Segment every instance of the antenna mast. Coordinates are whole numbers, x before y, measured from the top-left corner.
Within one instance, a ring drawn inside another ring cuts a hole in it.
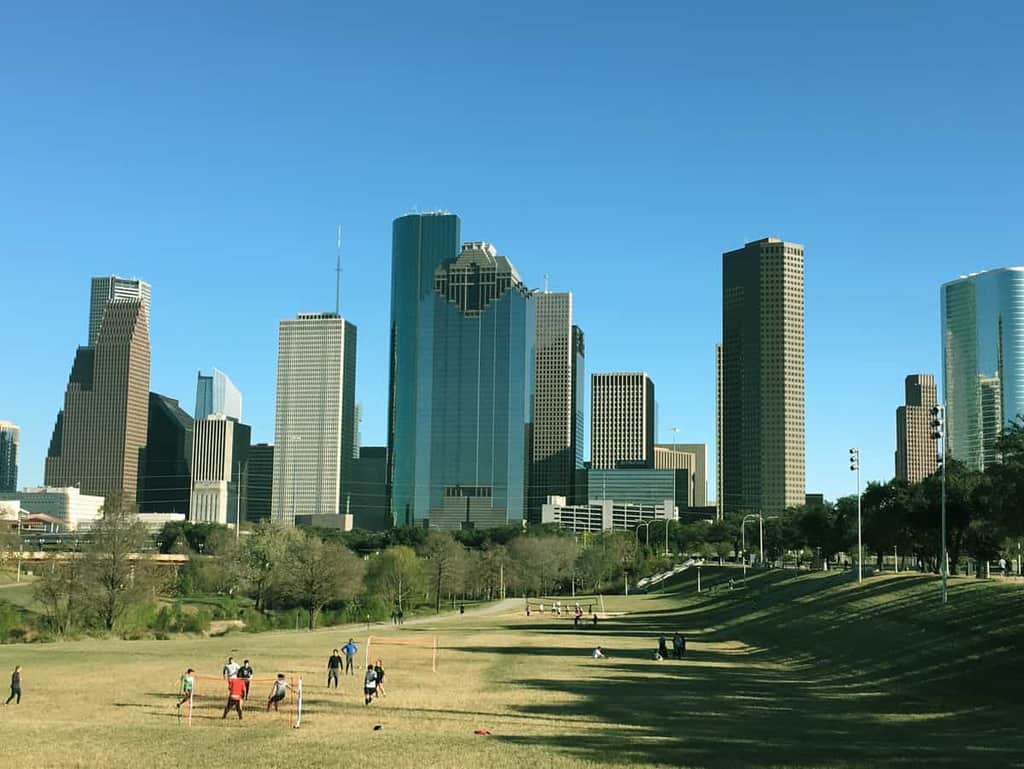
[[[340,316],[340,286],[341,264],[341,247],[342,229],[339,223],[337,234],[336,270],[336,301],[335,314]]]

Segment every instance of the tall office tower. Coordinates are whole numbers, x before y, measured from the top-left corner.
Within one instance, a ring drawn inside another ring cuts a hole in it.
[[[353,465],[351,493],[346,500],[346,509],[351,512],[354,528],[372,531],[379,531],[391,528],[392,520],[387,508],[386,485],[387,461],[387,448],[382,446],[362,446],[360,450],[360,454]]]
[[[459,255],[460,221],[458,215],[437,212],[402,216],[393,221],[388,428],[388,509],[397,525],[412,525],[416,519],[428,516],[425,508],[415,515],[416,461],[430,443],[430,384],[433,370],[434,276],[438,267]]]
[[[82,494],[102,496],[120,492],[125,502],[136,502],[140,454],[146,443],[148,419],[150,371],[150,348],[147,304],[139,298],[115,299],[106,304],[95,346],[78,347],[67,387],[63,409],[58,415],[45,466],[45,485],[55,487],[78,486]]]
[[[723,473],[722,469],[723,451],[723,415],[722,408],[723,404],[722,389],[722,344],[715,344],[715,366],[716,378],[715,403],[716,421],[715,425],[716,435],[715,453],[716,505],[716,513],[719,520],[723,519],[723,502],[722,483]]]
[[[655,423],[655,407],[654,384],[647,374],[642,372],[593,374],[591,392],[591,467],[595,469],[610,469],[618,467],[654,467]]]
[[[801,245],[767,237],[723,254],[723,334],[722,351],[723,479],[723,512],[758,512],[780,514],[788,507],[803,505],[805,493],[804,358],[804,251]]]
[[[233,524],[244,519],[245,501],[242,497],[252,428],[222,414],[212,414],[208,418],[194,421],[192,453],[192,475],[190,509],[190,520],[195,523]]]
[[[193,418],[181,408],[177,400],[155,393],[150,393],[146,444],[141,456],[138,495],[138,508],[140,513],[179,513],[188,515],[190,502]]]
[[[494,527],[522,520],[526,511],[527,460],[533,405],[535,326],[535,296],[522,282],[511,263],[486,242],[466,243],[458,257],[435,270],[430,370],[422,385],[427,397],[424,420],[418,423],[412,510],[416,520],[428,517],[430,526],[449,529]]]
[[[943,285],[941,291],[942,317],[943,387],[949,444],[946,451],[955,459],[978,471],[1000,460],[995,442],[1008,423],[1024,414],[1024,267],[1008,267],[968,275]]]
[[[0,492],[13,492],[17,490],[18,459],[18,451],[20,439],[20,427],[10,422],[0,420]]]
[[[211,375],[207,375],[197,372],[196,402],[194,416],[197,420],[204,419],[212,414],[222,414],[237,421],[242,421],[242,398],[241,393],[226,374],[214,368]]]
[[[137,299],[142,301],[148,318],[150,314],[151,296],[151,286],[144,281],[113,276],[92,277],[91,285],[88,346],[94,346],[98,338],[105,309],[110,302],[131,299]]]
[[[534,393],[532,442],[529,473],[528,516],[529,523],[540,523],[541,509],[548,496],[573,498],[574,472],[583,466],[583,449],[582,430],[584,395],[584,351],[582,330],[572,324],[572,293],[544,293],[535,294],[536,319]]]
[[[272,514],[275,519],[293,524],[297,515],[335,515],[343,512],[345,485],[352,460],[355,428],[356,326],[334,313],[300,313],[295,319],[280,321],[279,333]]]
[[[938,469],[937,444],[931,437],[931,408],[937,404],[937,392],[934,376],[929,374],[908,375],[905,380],[905,405],[898,407],[896,413],[896,424],[897,446],[895,454],[895,477],[899,480],[916,483],[931,475]]]
[[[353,451],[352,456],[354,459],[358,459],[360,455],[360,449],[362,445],[362,435],[361,428],[363,420],[363,408],[361,402],[356,402],[355,406]]]
[[[274,445],[262,443],[249,446],[247,469],[245,477],[246,486],[243,497],[246,504],[244,519],[250,522],[257,522],[271,519],[271,510],[273,483]]]
[[[691,478],[691,493],[688,504],[692,507],[707,507],[707,444],[680,443],[672,444],[660,443],[655,445],[655,467],[661,469],[687,469]]]

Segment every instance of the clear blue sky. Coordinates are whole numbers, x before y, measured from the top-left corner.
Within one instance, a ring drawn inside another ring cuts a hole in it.
[[[663,440],[680,425],[680,440],[714,442],[714,346],[720,335],[721,252],[770,234],[806,245],[807,488],[833,497],[852,491],[846,448],[861,445],[866,478],[892,477],[895,411],[907,372],[939,372],[939,284],[966,272],[1020,263],[1024,158],[1021,41],[1024,16],[1020,3],[867,2],[569,3],[336,3],[8,4],[0,30],[0,285],[4,373],[0,378],[0,416],[23,426],[22,484],[41,483],[45,452],[76,347],[86,339],[89,276],[115,273],[152,282],[152,388],[192,408],[196,369],[221,368],[240,386],[255,439],[272,441],[277,322],[297,312],[333,308],[334,227],[345,225],[343,314],[359,327],[358,397],[364,404],[363,443],[385,441],[391,220],[406,211],[444,208],[461,214],[463,239],[492,241],[531,286],[574,291],[577,322],[587,331],[587,372],[645,369],[656,381]]]

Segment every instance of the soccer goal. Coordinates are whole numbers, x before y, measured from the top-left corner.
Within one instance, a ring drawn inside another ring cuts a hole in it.
[[[529,610],[541,614],[550,614],[561,616],[573,617],[578,607],[586,616],[596,612],[605,613],[603,594],[585,596],[581,595],[573,597],[555,596],[527,597],[526,604]]]
[[[368,636],[365,648],[365,664],[372,664],[379,656],[388,655],[388,667],[405,667],[407,662],[414,665],[420,664],[424,665],[429,661],[432,672],[436,672],[438,651],[436,636],[394,637],[390,636]],[[391,649],[396,649],[401,646],[402,651],[396,654],[400,664],[395,665],[396,657],[386,650]]]
[[[285,674],[286,689],[284,698],[267,712],[267,704],[277,677],[255,677],[249,680],[248,696],[241,703],[243,713],[262,720],[267,719],[277,720],[297,728],[301,725],[303,702],[303,678],[295,674]],[[229,696],[227,680],[220,676],[194,675],[194,684],[190,695],[179,707],[179,718],[190,727],[194,719],[221,719]],[[232,711],[228,716],[237,718]]]

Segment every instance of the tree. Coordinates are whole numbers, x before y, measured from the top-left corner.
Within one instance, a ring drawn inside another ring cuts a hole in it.
[[[442,594],[457,589],[460,585],[465,573],[466,563],[465,549],[446,531],[433,529],[428,532],[426,540],[420,549],[420,555],[425,559],[424,570],[428,576],[435,600],[435,613],[439,613]]]
[[[368,587],[402,612],[407,605],[411,595],[423,587],[423,573],[422,564],[411,547],[399,545],[390,547],[368,561]]]
[[[539,537],[530,536],[515,538],[509,547],[509,551],[515,565],[514,570],[517,583],[526,593],[541,595],[555,587],[559,581],[567,578],[571,575],[578,551],[575,540],[565,537]]]
[[[256,609],[261,611],[265,606],[270,589],[287,556],[290,544],[302,538],[301,531],[274,522],[264,521],[256,525],[252,532],[244,541],[240,555],[245,579],[253,589]]]
[[[279,586],[283,595],[307,609],[309,613],[309,629],[314,631],[319,613],[330,603],[351,599],[361,591],[365,567],[364,562],[344,546],[333,542],[326,542],[315,536],[306,535],[290,543],[285,564],[281,569]]]
[[[71,558],[65,561],[53,563],[51,569],[44,569],[33,587],[33,593],[35,598],[43,608],[43,612],[47,622],[54,632],[63,635],[70,633],[76,627],[88,623],[86,586],[83,577],[83,560],[75,558]]]

